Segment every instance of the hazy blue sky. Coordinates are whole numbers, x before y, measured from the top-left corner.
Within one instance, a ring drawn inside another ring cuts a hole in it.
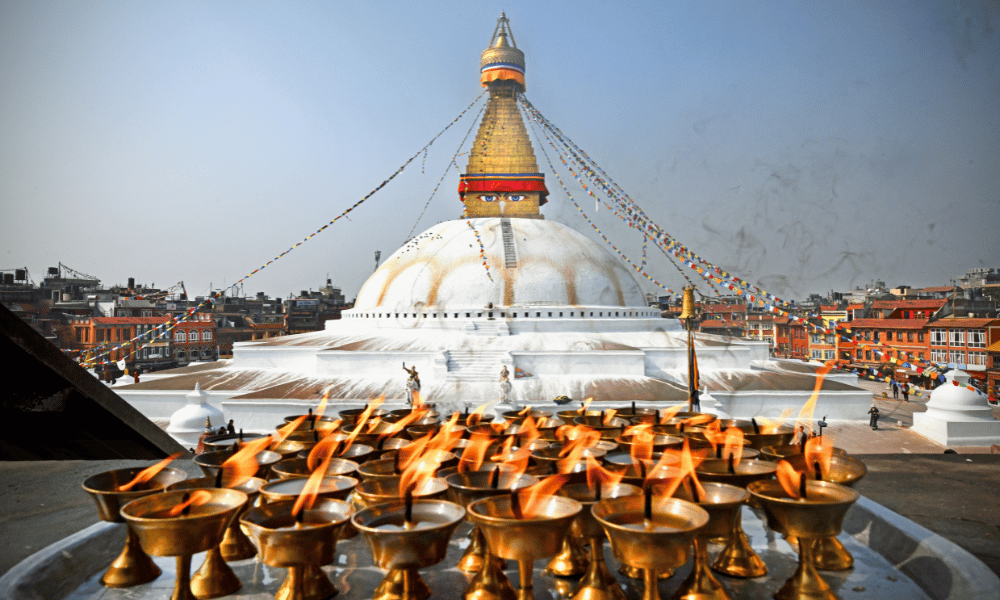
[[[536,107],[588,152],[667,231],[710,260],[787,298],[862,284],[873,278],[917,286],[942,284],[977,266],[1000,266],[1000,42],[1000,5],[991,1],[699,2],[0,2],[0,233],[3,269],[27,265],[37,279],[59,261],[113,285],[132,277],[162,286],[184,279],[191,295],[232,283],[330,220],[389,176],[479,94],[478,61],[502,7],[527,60],[527,96]],[[245,291],[282,295],[322,284],[327,274],[351,299],[373,268],[376,248],[386,257],[402,244],[471,123],[467,116],[434,144],[421,174],[421,159],[350,216],[247,281]],[[416,231],[460,215],[456,171],[452,168]],[[590,232],[547,175],[552,196],[543,213],[583,231]],[[597,219],[619,246],[638,259],[641,238],[602,211]],[[673,287],[683,282],[662,256],[652,256],[651,273]]]

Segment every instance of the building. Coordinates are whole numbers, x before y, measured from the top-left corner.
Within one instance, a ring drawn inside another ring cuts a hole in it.
[[[184,321],[178,321],[172,329],[173,358],[181,364],[198,361],[209,361],[218,359],[217,347],[215,339],[216,324],[211,314],[197,313]]]
[[[110,350],[107,354],[101,357],[102,362],[118,362],[124,360],[129,367],[147,370],[154,366],[174,366],[171,360],[171,339],[165,335],[159,335],[163,331],[162,327],[170,320],[167,316],[159,317],[98,317],[76,318],[71,321],[73,340],[70,349],[81,351],[84,362]],[[141,343],[111,350],[140,336],[144,339]],[[135,346],[147,345],[136,353]],[[150,344],[145,344],[148,339],[156,339]]]
[[[524,87],[524,55],[516,46],[504,16],[481,57],[481,82],[490,92],[464,171],[459,177],[455,219],[436,224],[407,242],[379,266],[360,290],[353,307],[323,324],[321,330],[233,344],[233,360],[117,388],[120,394],[150,418],[163,418],[175,412],[196,384],[246,428],[270,429],[281,416],[302,412],[327,397],[336,408],[361,406],[382,395],[390,405],[402,405],[407,399],[407,369],[418,370],[422,396],[443,412],[497,402],[505,407],[530,404],[556,408],[552,400],[564,395],[576,401],[593,398],[595,407],[621,406],[632,402],[665,407],[687,403],[687,333],[677,319],[663,319],[659,308],[651,308],[635,271],[597,240],[540,213],[549,195],[519,105]],[[785,410],[798,410],[815,394],[816,366],[770,359],[768,343],[701,333],[693,334],[704,395],[703,408],[740,417],[763,416],[778,418]],[[871,397],[850,373],[835,373],[821,380],[816,412],[831,419],[857,419],[867,411]],[[289,331],[314,326],[313,306],[299,306],[304,294],[289,306]],[[502,369],[509,373],[508,388],[500,383]],[[746,318],[728,319],[742,327]]]
[[[932,321],[925,326],[928,336],[929,357],[932,362],[944,364],[953,369],[957,368],[967,372],[981,389],[985,389],[987,384],[987,348],[1000,340],[1000,320],[988,318],[945,318]]]

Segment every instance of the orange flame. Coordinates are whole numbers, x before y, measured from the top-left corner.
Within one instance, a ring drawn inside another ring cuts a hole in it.
[[[696,468],[704,459],[703,453],[693,453],[690,449],[689,443],[686,438],[680,456],[680,467],[676,477],[671,478],[664,488],[661,493],[667,496],[672,496],[684,479],[689,477],[700,498],[705,498],[705,491],[697,477],[696,472]],[[653,479],[653,475],[656,471],[655,467],[647,478],[647,484]]]
[[[176,452],[158,463],[140,471],[130,482],[119,486],[118,491],[129,491],[136,485],[147,482],[166,467],[169,463],[183,454],[183,452]]]
[[[826,376],[833,368],[833,363],[816,369],[816,379],[814,385],[814,389],[810,397],[800,410],[799,414],[796,420],[796,425],[802,427],[808,431],[812,431],[812,425],[813,415],[820,391]]]
[[[452,415],[450,419],[439,428],[436,434],[429,442],[428,449],[450,452],[458,441],[463,436],[463,431],[457,427],[457,422],[460,416],[457,412]]]
[[[614,471],[609,470],[601,466],[599,462],[592,456],[586,456],[585,459],[587,466],[586,474],[588,487],[593,491],[599,486],[609,485],[613,486],[619,483],[625,474],[626,470]]]
[[[332,457],[336,449],[342,447],[345,440],[342,436],[334,435],[327,435],[316,444],[311,450],[307,458],[307,466],[311,471],[316,469],[321,463]]]
[[[714,422],[712,415],[708,414],[703,414],[690,417],[684,420],[685,426],[695,426],[709,423],[710,422]]]
[[[480,423],[486,408],[495,402],[495,400],[486,403],[478,407],[471,412],[466,419],[466,427],[472,427]]]
[[[561,456],[571,451],[573,445],[579,445],[585,448],[595,445],[600,439],[600,433],[597,431],[585,425],[566,425],[559,427],[556,431],[556,438],[564,443],[564,448],[560,454]]]
[[[782,460],[778,464],[776,472],[776,476],[781,486],[788,495],[793,498],[800,498],[799,488],[801,477],[787,461]]]
[[[630,455],[634,463],[640,460],[652,460],[653,448],[655,436],[651,430],[652,425],[648,425],[634,426],[636,431],[632,438]]]
[[[368,404],[356,422],[354,428],[349,434],[345,441],[344,450],[345,450],[351,446],[374,410],[381,406],[384,401],[384,396],[381,396]]]
[[[418,390],[413,390],[412,397],[412,405],[413,409],[424,409],[424,403],[420,394]]]
[[[318,421],[324,414],[327,407],[330,392],[328,388],[323,395],[320,403],[314,412],[314,418]]]
[[[493,440],[490,436],[482,433],[477,433],[472,435],[461,456],[458,466],[458,472],[464,472],[470,470],[474,471],[478,470],[484,461],[486,453]]]
[[[296,517],[303,508],[307,510],[311,509],[317,497],[331,459],[332,454],[328,454],[319,467],[312,472],[303,487],[292,508],[292,515]]]
[[[537,428],[536,420],[530,414],[522,423],[519,431],[517,435],[520,446],[528,446],[541,436]]]
[[[170,517],[175,517],[182,514],[186,508],[199,506],[208,502],[212,499],[212,493],[203,489],[199,490],[197,489],[190,492],[186,500],[176,505],[169,510],[167,514]]]
[[[404,470],[400,478],[399,487],[400,497],[404,497],[408,490],[414,495],[420,494],[424,489],[439,467],[444,454],[440,452],[428,452],[420,457]]]
[[[556,474],[548,477],[533,485],[516,492],[519,498],[522,514],[525,519],[531,519],[535,517],[540,513],[542,502],[548,497],[554,495],[556,491],[564,485],[568,479],[568,475]]]
[[[812,473],[815,478],[820,479],[825,479],[829,476],[833,452],[833,446],[830,441],[817,436],[813,437],[806,441],[804,452],[804,456],[806,465],[806,471]],[[819,474],[814,473],[817,463],[819,466]]]
[[[761,434],[774,434],[784,425],[787,418],[791,416],[793,409],[788,408],[783,411],[778,419],[772,419],[760,416],[755,417]],[[806,402],[807,406],[811,401],[814,408],[815,404],[815,400],[811,400]],[[810,408],[810,418],[812,413]]]
[[[432,433],[428,431],[425,435],[398,449],[397,452],[399,469],[404,470],[410,466],[424,454],[432,437]]]
[[[222,483],[224,487],[237,487],[255,475],[259,465],[256,456],[267,448],[271,440],[270,436],[252,440],[243,445],[240,450],[224,461],[221,466],[223,473]]]
[[[743,431],[736,427],[731,427],[726,430],[723,453],[722,457],[727,459],[732,455],[734,466],[739,464],[742,459],[742,451],[744,446],[745,438]]]
[[[589,397],[584,400],[581,407],[577,412],[582,415],[585,414],[588,408],[593,401],[593,397]]]
[[[685,405],[675,405],[677,406],[670,407],[661,412],[660,421],[661,424],[666,424],[670,420],[674,418],[679,412],[681,412]]]
[[[308,414],[301,416],[281,427],[277,429],[276,434],[265,439],[271,439],[271,448],[275,448],[282,442],[292,433],[297,430],[300,425],[308,418]]]
[[[612,419],[616,416],[617,410],[613,409],[608,409],[610,410],[605,411],[602,421],[602,425],[607,426],[611,423]]]
[[[512,449],[514,441],[514,437],[508,437],[503,443],[499,452],[489,458],[494,462],[505,462],[511,459]]]
[[[522,416],[527,415],[531,412],[532,407],[529,405],[522,410],[517,413],[518,416]]]
[[[402,432],[409,424],[420,419],[427,414],[428,410],[414,408],[406,415],[396,422],[391,424],[384,432],[379,435],[378,440],[379,443]]]

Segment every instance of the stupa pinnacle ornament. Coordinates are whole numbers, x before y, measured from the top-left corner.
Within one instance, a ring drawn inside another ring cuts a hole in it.
[[[515,217],[540,219],[539,207],[546,202],[547,190],[517,105],[516,95],[524,91],[524,53],[517,48],[506,16],[502,12],[487,49],[481,54],[481,84],[489,89],[490,98],[470,153],[467,169],[460,179],[459,194],[465,204],[465,216],[473,218],[484,217]]]

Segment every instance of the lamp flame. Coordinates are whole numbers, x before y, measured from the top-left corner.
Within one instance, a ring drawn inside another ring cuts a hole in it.
[[[602,425],[608,426],[617,413],[617,409],[610,409],[605,411],[602,419]]]
[[[478,470],[484,461],[486,453],[493,440],[489,435],[482,433],[476,433],[471,436],[468,444],[463,451],[458,466],[458,472],[473,471]]]
[[[729,427],[725,432],[724,446],[722,458],[727,458],[732,457],[733,465],[738,465],[742,459],[742,452],[745,441],[745,437],[743,431],[736,427]]]
[[[810,397],[802,407],[796,420],[796,425],[801,426],[807,431],[812,431],[812,421],[819,394],[826,376],[833,368],[834,364],[829,364],[817,369],[814,385],[814,389]]]
[[[521,516],[526,519],[531,519],[537,516],[540,512],[542,503],[544,499],[555,494],[555,492],[565,484],[568,479],[568,475],[556,474],[548,477],[531,486],[515,492],[517,494],[521,509]]]
[[[581,407],[578,411],[579,414],[583,415],[586,411],[592,402],[594,397],[589,397],[584,400]]]
[[[472,427],[480,423],[486,408],[497,401],[493,400],[486,403],[478,407],[467,416],[466,421],[466,427]]]
[[[626,473],[626,469],[618,471],[612,471],[602,467],[598,461],[592,456],[586,456],[585,459],[587,466],[586,474],[588,487],[592,490],[596,490],[601,487],[607,485],[613,486],[619,483]]]
[[[529,405],[522,410],[517,413],[518,416],[524,416],[530,414],[532,407],[533,406]]]
[[[766,417],[758,416],[753,419],[758,423],[759,433],[767,435],[776,433],[785,423],[786,419],[791,416],[793,409],[785,408],[778,419],[771,419]],[[805,403],[808,405],[811,401],[814,408],[815,404],[815,397]],[[812,413],[810,408],[810,417]]]
[[[445,453],[435,451],[426,453],[410,464],[403,472],[400,478],[399,485],[400,497],[404,497],[408,491],[413,495],[419,495],[428,491],[426,487],[439,467]]]
[[[271,436],[255,439],[245,444],[234,454],[225,460],[221,465],[222,475],[221,483],[223,487],[235,487],[240,485],[251,478],[256,474],[259,464],[256,458],[258,454],[266,449],[270,443]]]
[[[680,452],[680,465],[675,477],[671,477],[662,491],[662,495],[671,497],[686,477],[690,479],[698,498],[705,498],[705,490],[696,476],[696,467],[704,460],[705,456],[703,452],[691,452],[689,440],[685,438],[683,446]],[[659,479],[663,477],[653,477],[657,472],[659,463],[650,472],[644,485],[646,487],[651,484],[653,479]]]
[[[183,454],[183,452],[176,452],[165,459],[141,471],[128,483],[119,486],[118,491],[128,491],[137,485],[148,481],[165,468],[169,463]]]
[[[537,428],[536,420],[530,415],[522,422],[519,432],[516,434],[519,439],[519,445],[523,447],[527,447],[541,436]]]
[[[630,430],[634,430],[631,446],[630,453],[633,463],[637,463],[643,460],[651,460],[653,453],[653,445],[655,437],[651,430],[651,424],[633,426],[626,430],[626,434]]]
[[[825,479],[829,476],[832,461],[833,447],[831,440],[816,436],[809,439],[805,445],[804,455],[807,471],[813,471],[813,474],[816,479]],[[816,472],[818,464],[818,474]]]
[[[381,396],[369,403],[356,422],[354,428],[349,434],[346,440],[345,439],[344,451],[351,446],[374,410],[381,406],[384,401],[384,396]]]
[[[183,514],[186,515],[189,508],[199,506],[208,502],[212,499],[212,493],[206,490],[192,490],[189,494],[185,494],[186,499],[173,507],[168,511],[167,516],[172,517],[176,517]]]
[[[661,413],[660,422],[662,424],[666,424],[670,420],[674,418],[686,406],[682,405],[677,405],[666,409]]]
[[[801,475],[786,461],[782,460],[778,464],[776,472],[777,479],[785,492],[791,497],[797,499],[801,497],[799,486],[801,482]]]
[[[456,426],[460,415],[456,411],[449,420],[440,427],[429,443],[428,448],[444,452],[451,452],[455,445],[462,436],[463,431]]]

